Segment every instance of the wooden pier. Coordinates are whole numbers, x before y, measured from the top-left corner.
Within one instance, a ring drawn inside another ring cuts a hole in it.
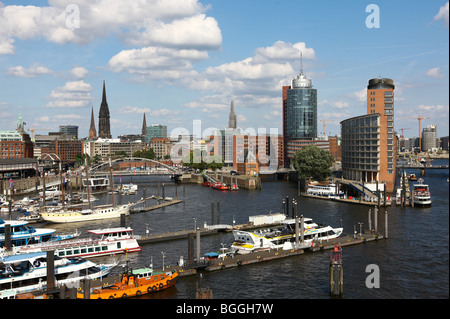
[[[164,201],[162,197],[157,197],[153,195],[154,196],[149,197],[144,200],[139,201],[136,205],[147,200],[152,199],[163,200],[163,202],[158,204],[136,208],[134,208],[130,209],[130,213],[138,213],[150,211],[161,208],[177,204],[183,202],[182,200],[174,199],[169,199],[168,201],[167,197]]]

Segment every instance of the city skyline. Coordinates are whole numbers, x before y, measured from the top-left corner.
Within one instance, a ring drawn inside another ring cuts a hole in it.
[[[366,108],[366,86],[369,79],[378,77],[391,78],[396,82],[395,103],[395,131],[407,137],[418,137],[418,115],[431,118],[422,122],[422,128],[435,123],[438,137],[448,135],[448,1],[411,2],[406,6],[400,2],[378,1],[380,27],[371,27],[369,3],[350,3],[290,1],[243,2],[233,1],[177,1],[176,7],[169,1],[158,2],[150,1],[132,4],[100,0],[88,5],[83,1],[70,1],[70,5],[62,1],[27,1],[28,7],[17,5],[17,1],[1,1],[0,6],[0,58],[1,64],[0,125],[3,130],[14,130],[21,112],[28,131],[34,127],[36,135],[58,130],[59,125],[79,125],[79,138],[88,136],[92,107],[97,128],[103,81],[107,82],[107,96],[113,137],[125,134],[140,134],[144,112],[148,124],[168,125],[168,133],[177,128],[185,128],[192,134],[194,120],[201,120],[203,129],[210,127],[221,129],[227,127],[230,104],[233,100],[239,128],[277,128],[282,135],[282,86],[289,85],[300,69],[300,51],[303,56],[303,69],[317,91],[318,120],[327,120],[327,135],[340,135],[340,121],[363,113]],[[322,134],[322,124],[318,122],[318,134]]]

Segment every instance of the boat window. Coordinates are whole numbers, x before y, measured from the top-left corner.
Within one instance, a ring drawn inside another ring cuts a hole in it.
[[[100,251],[100,247],[95,247],[95,251],[98,252]]]
[[[102,246],[102,251],[104,251],[108,250],[107,246]]]
[[[65,256],[65,252],[63,251],[59,251],[58,254],[58,256]]]

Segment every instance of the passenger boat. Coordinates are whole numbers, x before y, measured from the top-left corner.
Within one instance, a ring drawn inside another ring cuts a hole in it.
[[[91,209],[86,209],[78,211],[74,210],[56,211],[50,211],[42,212],[41,216],[44,221],[55,223],[64,223],[77,222],[97,220],[102,219],[115,218],[119,217],[124,213],[127,217],[130,213],[131,204],[126,204],[124,205],[116,206],[114,207],[110,206],[101,208]]]
[[[138,185],[130,183],[128,184],[122,184],[121,188],[119,185],[119,189],[120,193],[124,194],[125,195],[131,195],[136,194],[136,193],[138,189]]]
[[[46,200],[51,199],[49,198],[59,197],[62,195],[62,191],[57,188],[59,187],[55,186],[51,186],[53,187],[48,188],[45,190],[45,194]],[[39,194],[40,198],[43,198],[43,191],[40,191]]]
[[[37,253],[6,255],[0,255],[0,291],[8,290],[17,293],[24,293],[38,290],[45,289],[47,285],[47,252],[38,252]],[[98,265],[81,257],[63,258],[55,256],[54,261],[55,286],[65,285],[70,286],[78,286],[81,279],[97,279],[106,276],[116,264],[102,265]]]
[[[424,183],[423,179],[419,179],[417,184],[414,184],[413,197],[414,201],[414,205],[425,206],[429,206],[432,204],[430,190],[429,192],[429,187],[428,185]]]
[[[127,266],[122,276],[121,280],[111,285],[91,289],[89,294],[91,299],[112,299],[133,297],[166,289],[174,285],[179,275],[175,270],[166,272],[160,271],[156,272],[151,268],[142,268],[129,271]],[[77,293],[77,298],[84,299],[84,291],[80,290]]]
[[[92,230],[86,231],[94,236],[92,237],[68,240],[61,242],[53,242],[37,244],[19,247],[17,251],[24,253],[43,251],[54,250],[56,255],[60,257],[84,257],[84,258],[123,253],[136,252],[142,249],[139,245],[132,229],[123,227],[118,227],[116,228],[112,228]]]
[[[342,197],[344,196],[344,192],[339,190],[336,185],[337,184],[331,183],[327,185],[318,185],[308,184],[307,193],[307,195],[317,196],[332,197]]]
[[[0,218],[0,251],[5,245],[5,225],[9,224],[11,231],[11,245],[17,247],[36,243],[40,243],[52,241],[56,241],[70,239],[75,237],[80,234],[77,232],[73,234],[59,236],[53,234],[57,231],[53,229],[43,228],[36,228],[29,226],[27,221],[9,220],[5,221]]]
[[[258,230],[253,232],[247,231],[233,230],[234,242],[230,248],[237,254],[245,254],[261,250],[278,249],[282,249],[287,250],[295,248],[296,235],[295,232],[295,219],[288,219],[283,221],[279,227]],[[300,248],[309,248],[314,240],[327,240],[339,237],[343,233],[343,228],[333,228],[330,226],[318,225],[309,218],[304,218],[304,243]]]
[[[89,179],[83,178],[82,181],[83,188],[86,188],[86,185],[89,184],[89,189],[93,191],[104,190],[109,189],[110,187],[110,181],[107,175],[102,175],[104,176],[89,176]]]

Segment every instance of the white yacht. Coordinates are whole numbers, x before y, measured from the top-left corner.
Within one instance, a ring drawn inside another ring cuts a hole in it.
[[[127,204],[123,205],[119,205],[114,207],[110,206],[100,208],[90,209],[77,210],[55,211],[45,211],[40,214],[43,220],[48,222],[57,223],[64,223],[77,222],[97,220],[102,219],[115,218],[119,217],[123,214],[127,216],[131,213],[130,212],[131,204]]]
[[[327,185],[317,185],[309,184],[307,190],[307,195],[319,196],[330,197],[342,197],[344,196],[344,192],[339,190],[336,185],[337,184],[331,183]]]
[[[414,184],[413,197],[414,195],[414,205],[424,206],[428,206],[432,205],[431,196],[428,185],[424,183],[423,179],[419,179],[417,184]]]
[[[295,248],[296,237],[295,230],[295,219],[289,219],[282,222],[283,223],[279,227],[257,230],[253,232],[247,231],[233,230],[234,242],[231,247],[234,252],[240,254],[244,254],[261,250],[276,249],[282,249],[287,250]],[[339,237],[343,233],[343,228],[333,228],[330,226],[318,225],[309,218],[304,218],[304,242],[300,248],[307,248],[311,247],[313,240],[327,240]]]
[[[134,236],[132,228],[119,227],[113,228],[92,230],[86,231],[94,236],[84,238],[55,242],[44,243],[18,247],[16,251],[23,253],[38,252],[43,251],[54,250],[56,255],[60,257],[73,257],[78,256],[86,258],[89,257],[95,257],[104,255],[108,255],[141,251],[142,248],[138,245],[137,238]]]
[[[38,252],[36,253],[6,255],[0,256],[0,291],[6,291],[18,293],[25,293],[47,288],[47,252]],[[68,286],[77,287],[81,279],[97,279],[106,276],[116,264],[102,265],[98,265],[81,257],[63,258],[55,256],[54,261],[55,286],[59,286],[64,284]]]

